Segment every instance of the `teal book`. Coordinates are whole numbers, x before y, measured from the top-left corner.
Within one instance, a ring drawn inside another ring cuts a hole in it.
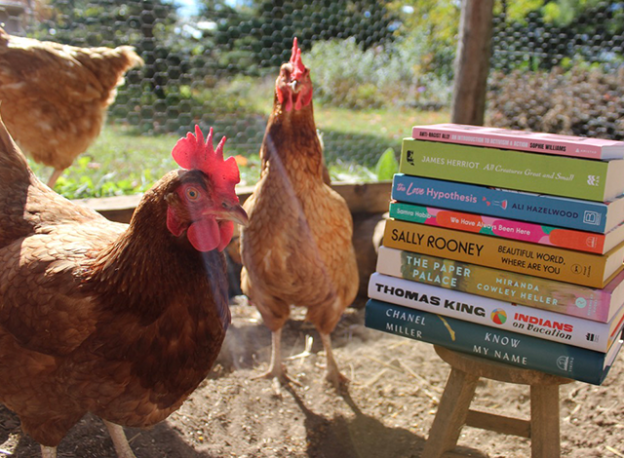
[[[606,354],[599,352],[539,338],[502,330],[482,325],[396,305],[391,303],[369,299],[365,311],[365,326],[388,333],[442,346],[457,351],[522,368],[531,369],[596,385],[601,385],[607,375],[622,345],[622,339],[618,337]]]
[[[408,138],[403,140],[399,172],[404,174],[422,177],[511,189],[515,190],[601,202],[616,198],[624,192],[624,160],[602,161],[552,155],[448,143],[425,141]]]

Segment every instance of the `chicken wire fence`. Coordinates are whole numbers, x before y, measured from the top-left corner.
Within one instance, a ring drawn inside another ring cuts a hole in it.
[[[145,135],[172,132],[183,134],[196,123],[228,136],[228,150],[250,155],[258,152],[273,99],[274,81],[280,64],[289,58],[293,36],[297,36],[304,55],[304,63],[312,70],[316,103],[353,110],[375,108],[383,110],[448,110],[451,98],[459,11],[458,2],[441,2],[450,5],[447,19],[420,14],[428,2],[397,2],[366,0],[340,0],[334,1],[198,0],[191,9],[162,0],[50,0],[44,3],[37,0],[3,1],[0,13],[8,32],[80,46],[134,46],[145,62],[145,67],[129,71],[113,105],[109,109],[109,123],[123,125]],[[570,4],[585,3],[584,10],[571,8],[550,19],[543,8],[513,19],[513,2],[497,0],[495,13],[486,123],[499,126],[622,139],[622,114],[621,75],[624,2],[566,2]],[[339,160],[373,166],[386,148],[400,149],[400,135],[390,138],[372,133],[356,134],[327,128],[322,131],[327,162]],[[566,4],[562,0],[543,3]],[[414,20],[418,13],[425,20]],[[411,126],[403,126],[407,135]]]

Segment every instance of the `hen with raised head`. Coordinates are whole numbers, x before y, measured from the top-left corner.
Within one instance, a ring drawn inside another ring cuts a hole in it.
[[[116,88],[123,82],[123,76],[128,69],[144,64],[131,46],[121,46],[113,49],[105,47],[83,48],[10,35],[0,28],[0,112],[14,139],[23,151],[28,154],[36,161],[54,169],[48,183],[51,188],[63,171],[70,166],[78,155],[85,152],[100,134],[109,107],[116,98]],[[34,129],[41,135],[31,135]]]
[[[0,374],[9,382],[0,384],[0,401],[19,416],[23,430],[41,444],[44,457],[56,457],[56,447],[71,427],[88,411],[104,419],[120,457],[134,457],[120,426],[149,427],[174,412],[207,375],[219,352],[230,320],[223,249],[232,237],[235,222],[246,223],[247,217],[234,190],[240,174],[233,158],[223,161],[223,139],[215,151],[212,146],[212,129],[205,144],[200,129],[179,141],[171,152],[182,169],[168,173],[144,195],[129,224],[112,223],[97,213],[61,197],[37,179],[0,120],[0,354]]]
[[[290,314],[290,305],[307,307],[306,319],[314,324],[319,333],[326,353],[327,365],[326,378],[335,385],[346,380],[339,370],[332,351],[330,336],[347,306],[351,304],[357,293],[359,280],[354,249],[352,243],[353,222],[349,209],[342,197],[325,183],[323,153],[316,129],[312,102],[313,88],[309,70],[302,63],[300,50],[295,39],[290,61],[282,65],[276,82],[273,109],[268,122],[260,152],[261,160],[261,176],[251,196],[245,201],[244,206],[249,216],[249,224],[241,232],[241,254],[243,266],[241,285],[243,291],[260,312],[265,323],[272,332],[272,357],[266,376],[283,378],[285,374],[281,359],[281,331]]]

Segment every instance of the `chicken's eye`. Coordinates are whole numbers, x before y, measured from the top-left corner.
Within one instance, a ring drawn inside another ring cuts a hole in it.
[[[192,187],[188,187],[186,190],[186,195],[187,199],[191,201],[195,201],[199,198],[200,194],[199,190],[196,188]]]

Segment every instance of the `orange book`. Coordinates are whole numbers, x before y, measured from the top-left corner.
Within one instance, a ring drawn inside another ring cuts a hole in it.
[[[383,245],[389,247],[488,267],[597,288],[603,288],[612,275],[622,269],[624,257],[624,242],[618,245],[604,255],[587,253],[461,231],[391,219],[386,222]]]
[[[399,220],[458,230],[538,244],[597,254],[605,254],[620,243],[624,242],[624,223],[605,234],[550,226],[528,222],[459,211],[448,209],[397,202],[391,202],[389,213],[391,217]]]

